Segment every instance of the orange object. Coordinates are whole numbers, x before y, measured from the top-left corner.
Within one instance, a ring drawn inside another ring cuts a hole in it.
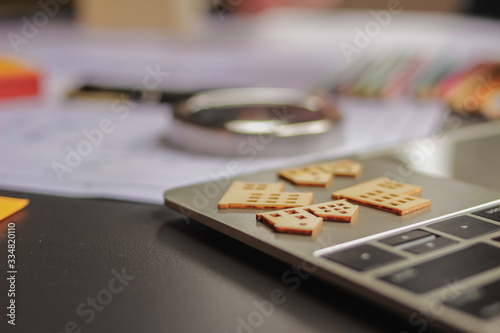
[[[0,58],[0,98],[3,98],[32,95],[37,95],[40,90],[40,76],[36,71],[20,62],[6,58]]]

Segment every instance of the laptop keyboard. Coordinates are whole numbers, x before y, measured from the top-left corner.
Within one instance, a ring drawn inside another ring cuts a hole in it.
[[[372,272],[375,279],[415,294],[423,294],[435,291],[468,278],[476,277],[500,267],[500,204],[416,227],[396,234],[369,241],[363,244],[321,255],[324,258],[364,274]],[[443,300],[442,304],[482,319],[492,319],[500,316],[500,271],[495,275],[497,280],[487,282],[482,285],[473,286],[454,298]],[[430,253],[437,254],[424,261],[418,259]],[[391,265],[397,265],[397,269],[390,270]],[[379,275],[377,269],[384,268]],[[443,251],[442,256],[436,251]],[[401,267],[402,262],[408,263]]]
[[[452,300],[445,302],[445,304],[462,311],[483,319],[489,319],[499,315],[500,313],[500,280],[496,281],[469,291]]]
[[[404,257],[385,251],[377,247],[370,245],[362,245],[342,251],[333,253],[324,257],[326,258],[349,267],[359,271],[365,271],[400,260],[404,260]]]
[[[483,243],[479,243],[469,247],[421,264],[409,267],[386,276],[381,277],[382,280],[386,281],[405,289],[418,293],[424,293],[445,286],[453,281],[458,281],[500,266],[500,248]]]
[[[464,239],[470,239],[499,230],[500,230],[500,226],[495,224],[483,221],[473,217],[467,216],[459,216],[454,218],[443,221],[429,225],[428,227],[432,229],[436,230]]]

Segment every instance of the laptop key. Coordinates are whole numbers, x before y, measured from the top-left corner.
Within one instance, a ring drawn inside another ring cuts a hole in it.
[[[474,215],[476,215],[493,220],[500,222],[500,205],[498,205],[496,206],[490,207],[485,209],[473,212]]]
[[[500,248],[484,243],[479,243],[469,247],[420,264],[379,278],[385,281],[416,293],[424,293],[442,287],[456,283],[456,282],[475,275],[500,266]]]
[[[393,236],[378,241],[387,245],[394,246],[406,243],[432,235],[431,233],[418,229],[409,231]]]
[[[487,319],[500,315],[500,280],[499,280],[487,285],[462,293],[455,298],[452,299],[445,302],[445,304],[480,318]]]
[[[459,242],[457,242],[445,237],[437,237],[436,239],[420,244],[407,248],[405,250],[414,254],[421,254],[433,251],[450,245],[458,243]]]
[[[378,248],[374,246],[365,244],[353,248],[329,254],[324,256],[325,258],[349,267],[359,271],[365,271],[384,265],[397,261],[405,259],[405,258]]]
[[[460,216],[432,224],[427,226],[427,227],[450,234],[451,235],[466,239],[470,239],[499,230],[500,230],[500,226],[492,223],[487,222],[468,216]]]

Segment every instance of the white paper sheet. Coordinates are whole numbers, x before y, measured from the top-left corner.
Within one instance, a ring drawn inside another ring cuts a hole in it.
[[[227,173],[229,162],[237,163],[239,174],[268,168],[287,166],[319,158],[335,157],[374,147],[378,147],[423,136],[429,133],[441,119],[442,111],[439,106],[423,108],[417,105],[399,102],[376,105],[370,101],[345,101],[340,104],[344,114],[342,122],[344,136],[342,145],[326,151],[289,157],[248,159],[248,156],[238,157],[203,156],[182,151],[168,145],[165,140],[169,124],[169,111],[167,107],[146,105],[140,106],[123,119],[111,111],[109,103],[64,103],[44,109],[6,110],[0,112],[0,184],[1,188],[74,196],[111,198],[156,203],[162,203],[162,194],[165,190],[184,185],[215,179]],[[109,119],[111,133],[95,137],[95,144],[81,146],[80,151],[89,153],[78,161],[70,151],[77,151],[82,141],[90,142],[84,131],[90,132],[97,128],[103,119]],[[65,161],[68,155],[72,156],[70,160],[72,166]],[[71,171],[60,166],[67,166]]]

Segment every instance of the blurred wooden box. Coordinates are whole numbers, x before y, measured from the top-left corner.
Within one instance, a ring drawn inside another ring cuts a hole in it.
[[[121,29],[150,30],[166,31],[178,34],[191,34],[195,32],[199,29],[207,10],[209,3],[205,0],[97,0],[77,0],[76,13],[80,22],[89,27],[96,28]]]

